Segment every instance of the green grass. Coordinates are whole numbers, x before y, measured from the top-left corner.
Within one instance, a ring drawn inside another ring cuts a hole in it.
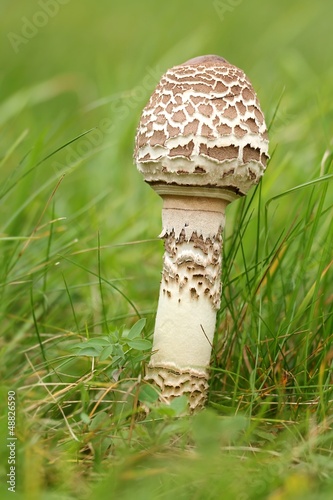
[[[16,493],[22,499],[148,499],[325,499],[333,496],[332,469],[333,438],[332,383],[333,291],[333,245],[332,52],[331,7],[327,2],[289,1],[157,2],[92,2],[72,0],[58,8],[34,34],[13,46],[13,33],[22,38],[27,20],[32,22],[43,8],[37,2],[3,1],[0,23],[3,32],[0,83],[0,286],[1,498],[11,498],[8,489],[7,391],[16,391]],[[157,237],[160,231],[161,202],[134,168],[132,157],[136,124],[142,109],[159,78],[168,67],[204,53],[218,53],[245,70],[257,90],[269,127],[271,159],[262,183],[247,196],[228,207],[224,246],[222,307],[218,315],[207,410],[191,417],[182,417],[185,403],[181,398],[169,407],[155,407],[156,394],[142,379],[149,358],[164,247]],[[146,419],[140,411],[140,400],[153,409]]]

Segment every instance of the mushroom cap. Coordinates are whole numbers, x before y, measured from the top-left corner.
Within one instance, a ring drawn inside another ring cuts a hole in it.
[[[195,58],[170,69],[163,75],[142,113],[137,132],[134,157],[138,168],[147,182],[159,192],[165,193],[173,186],[187,186],[223,189],[238,195],[245,194],[253,184],[257,184],[265,170],[268,157],[268,140],[266,123],[254,89],[243,71],[215,54]]]

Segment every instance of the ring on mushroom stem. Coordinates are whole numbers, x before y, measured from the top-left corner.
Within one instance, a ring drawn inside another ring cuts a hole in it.
[[[161,400],[169,402],[176,396],[187,395],[191,411],[202,407],[207,397],[209,366],[217,312],[220,306],[222,253],[222,236],[225,220],[225,208],[230,202],[245,194],[253,185],[258,183],[265,170],[268,157],[268,140],[266,124],[255,91],[243,71],[216,55],[199,56],[170,69],[163,76],[142,113],[136,136],[135,155],[136,165],[146,181],[163,199],[162,219],[163,230],[160,236],[164,239],[165,250],[161,285],[154,334],[153,351],[145,378],[160,388]]]

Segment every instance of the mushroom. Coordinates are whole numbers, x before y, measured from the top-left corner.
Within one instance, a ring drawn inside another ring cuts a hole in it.
[[[161,400],[167,402],[178,396],[187,395],[191,411],[203,406],[207,397],[210,358],[216,323],[216,314],[220,307],[222,252],[222,234],[225,222],[225,209],[230,202],[245,194],[253,185],[258,183],[265,170],[268,157],[268,141],[266,124],[255,91],[243,71],[215,54],[195,58],[168,70],[162,77],[142,113],[136,136],[135,153],[136,164],[144,179],[163,199],[162,219],[163,229],[160,237],[164,239],[165,251],[153,342],[153,350],[145,378],[159,388]]]

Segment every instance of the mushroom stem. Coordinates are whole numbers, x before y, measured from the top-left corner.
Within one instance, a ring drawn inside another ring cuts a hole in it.
[[[222,253],[222,233],[225,221],[225,208],[234,194],[219,192],[217,198],[207,197],[207,192],[199,193],[197,187],[191,197],[191,188],[186,187],[186,195],[177,194],[167,195],[160,193],[163,199],[162,221],[163,229],[161,236],[164,240],[165,250],[161,285],[154,333],[153,352],[149,365],[146,378],[154,382],[161,390],[161,399],[168,402],[175,397],[187,394],[191,410],[203,406],[207,396],[209,366],[216,321],[216,314],[220,305]]]

